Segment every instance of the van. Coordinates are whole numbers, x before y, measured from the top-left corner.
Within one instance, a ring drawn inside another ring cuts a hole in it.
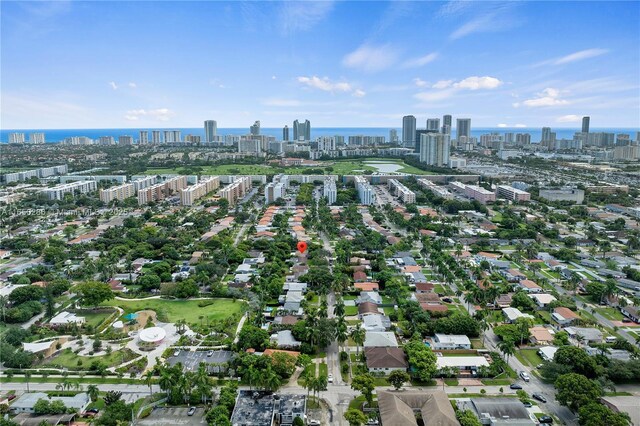
[[[614,343],[617,339],[617,337],[613,336],[607,336],[605,340],[606,343]]]

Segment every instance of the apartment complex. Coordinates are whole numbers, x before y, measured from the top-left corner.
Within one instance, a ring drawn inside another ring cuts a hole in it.
[[[336,184],[334,180],[330,178],[325,178],[324,183],[323,192],[323,196],[327,198],[328,205],[331,205],[335,203],[337,199],[337,191]]]
[[[219,194],[221,198],[225,199],[229,202],[229,206],[234,206],[241,198],[245,196],[247,192],[252,188],[251,176],[239,176],[234,179],[232,183],[220,190]]]
[[[97,183],[93,180],[88,181],[84,181],[68,183],[55,186],[55,187],[43,189],[42,192],[51,200],[62,200],[67,193],[74,194],[75,192],[86,193],[97,190]]]
[[[473,185],[465,185],[465,195],[470,198],[478,201],[483,204],[490,202],[494,202],[496,199],[496,194],[493,192],[479,186]]]
[[[372,205],[375,201],[375,194],[373,189],[365,177],[361,176],[355,176],[355,184],[359,197],[361,204],[366,205]]]
[[[530,201],[530,193],[510,186],[504,185],[497,185],[497,195],[502,198],[516,202]]]
[[[220,185],[220,178],[217,176],[211,176],[202,180],[196,184],[183,189],[180,194],[181,200],[181,204],[187,206],[191,206],[196,200],[217,189]]]
[[[266,185],[265,190],[265,203],[268,204],[272,203],[279,199],[284,198],[286,194],[286,190],[288,187],[289,176],[280,174],[279,175],[275,175],[272,182]]]
[[[453,199],[453,194],[443,187],[437,185],[428,179],[421,178],[417,180],[417,181],[420,186],[424,189],[428,190],[437,195],[443,198],[448,199]]]
[[[5,183],[8,183],[22,181],[29,179],[33,177],[39,178],[43,178],[55,175],[62,175],[68,173],[68,168],[66,164],[57,166],[35,169],[19,172],[10,173],[3,175],[3,179]]]
[[[391,193],[395,196],[401,199],[404,204],[410,204],[415,203],[416,199],[415,193],[408,188],[402,183],[395,179],[389,179],[388,183],[388,187]]]
[[[156,201],[160,201],[173,194],[176,194],[187,186],[187,176],[176,176],[165,181],[140,190],[138,193],[138,204],[141,205]]]
[[[100,189],[99,194],[100,200],[105,203],[109,203],[114,200],[123,200],[130,197],[134,196],[136,192],[133,183],[129,183],[106,189]]]

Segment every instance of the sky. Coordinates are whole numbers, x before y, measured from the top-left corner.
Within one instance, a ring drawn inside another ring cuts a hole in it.
[[[308,119],[316,127],[400,127],[403,115],[414,114],[422,128],[427,118],[448,115],[471,118],[474,127],[578,127],[582,115],[591,115],[591,127],[640,127],[640,2],[457,2],[151,2],[79,2],[73,1],[23,2],[3,1],[0,6],[0,126],[5,129],[37,129],[151,127],[200,127],[205,119],[216,119],[220,128],[247,127],[259,119],[264,127],[281,127],[297,119]]]

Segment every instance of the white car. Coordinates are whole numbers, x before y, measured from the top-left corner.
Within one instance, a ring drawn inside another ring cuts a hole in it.
[[[530,377],[529,376],[525,371],[521,371],[520,373],[520,377],[526,382],[528,382],[530,381]]]
[[[333,383],[334,379],[333,380],[333,376],[332,374],[328,374],[328,383]]]

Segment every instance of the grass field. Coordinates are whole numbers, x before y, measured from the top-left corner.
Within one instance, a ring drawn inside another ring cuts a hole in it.
[[[516,356],[523,364],[527,364],[534,367],[544,362],[538,354],[536,349],[523,349],[519,351],[520,357],[517,351]]]
[[[94,361],[102,361],[109,367],[115,366],[127,361],[129,361],[139,356],[130,350],[125,348],[126,349],[114,351],[110,355],[96,356],[80,356],[69,350],[65,350],[50,360],[44,365],[58,365],[65,368],[74,369],[88,369]],[[82,365],[78,365],[78,361],[82,361]]]
[[[86,324],[91,326],[95,328],[99,326],[104,320],[110,316],[114,312],[96,312],[88,313],[83,312],[82,314],[78,314],[86,319]]]
[[[272,175],[280,173],[295,174],[300,174],[304,171],[310,168],[319,168],[324,169],[330,166],[334,171],[325,171],[326,174],[336,174],[340,175],[351,174],[361,174],[366,171],[376,172],[378,169],[375,164],[365,164],[368,163],[377,163],[394,164],[401,167],[395,171],[406,173],[424,175],[432,173],[418,169],[405,163],[401,160],[397,159],[381,158],[364,158],[356,160],[338,160],[322,161],[320,165],[312,167],[303,166],[305,167],[297,166],[283,167],[266,165],[228,164],[209,166],[202,167],[202,174],[211,175],[219,174],[223,175],[236,174],[265,175]],[[149,175],[170,174],[176,174],[181,173],[182,167],[176,168],[155,168],[146,170],[145,174]]]
[[[112,299],[102,305],[111,306],[117,306],[123,309],[126,314],[143,310],[153,310],[160,316],[159,320],[166,318],[167,322],[175,322],[179,319],[183,319],[188,323],[198,323],[201,315],[211,320],[221,320],[235,314],[240,314],[243,306],[243,302],[226,299],[215,299],[213,304],[203,307],[198,306],[201,300],[173,300],[153,299],[138,301],[133,301]]]
[[[617,309],[609,307],[605,307],[607,308],[596,308],[596,312],[608,319],[614,321],[622,321],[624,317]]]

